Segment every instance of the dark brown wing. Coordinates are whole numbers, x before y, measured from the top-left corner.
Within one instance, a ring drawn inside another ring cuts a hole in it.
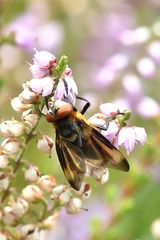
[[[70,184],[74,189],[79,190],[81,186],[85,172],[86,172],[86,167],[84,159],[84,155],[81,149],[76,145],[74,145],[65,139],[61,138],[57,132],[56,134],[56,149],[59,161],[64,172],[66,178]]]
[[[99,132],[94,128],[89,125],[84,121],[82,120],[78,120],[78,124],[80,125],[83,132],[82,137],[83,135],[83,146],[82,148],[85,155],[87,161],[94,165],[98,167],[102,166],[107,167],[113,168],[124,171],[129,171],[129,165],[126,159],[120,151],[112,144]]]

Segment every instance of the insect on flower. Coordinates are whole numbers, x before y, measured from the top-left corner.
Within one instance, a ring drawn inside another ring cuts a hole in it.
[[[79,191],[86,171],[86,161],[97,168],[101,167],[105,167],[114,168],[123,171],[129,171],[129,165],[126,159],[119,150],[108,141],[98,130],[99,126],[91,125],[93,124],[88,123],[84,115],[91,104],[85,99],[77,96],[77,99],[82,100],[86,102],[81,112],[80,112],[70,103],[59,100],[57,100],[51,107],[47,101],[46,103],[48,110],[46,117],[47,121],[52,123],[55,129],[56,133],[56,149],[58,157],[66,178],[72,187]]]

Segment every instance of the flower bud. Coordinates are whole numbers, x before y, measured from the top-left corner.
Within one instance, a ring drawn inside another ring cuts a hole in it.
[[[0,168],[2,168],[3,169],[7,167],[9,162],[8,159],[7,155],[6,155],[2,153],[0,153]]]
[[[118,109],[116,105],[111,103],[104,103],[106,104],[101,104],[100,107],[101,112],[107,117],[110,116],[112,116],[118,113],[119,110]]]
[[[3,233],[5,232],[0,232],[0,239],[3,240],[8,240],[8,238],[7,234]]]
[[[29,103],[33,104],[37,103],[39,99],[39,96],[33,92],[28,88],[24,89],[21,93],[20,95],[19,93],[19,97],[22,102],[22,103],[27,104],[31,104]]]
[[[22,86],[24,90],[27,89],[31,88],[30,87],[30,81],[26,81],[28,82],[24,82]]]
[[[16,201],[11,204],[12,211],[16,216],[20,217],[24,215],[28,210],[29,206],[28,202],[24,199],[20,197],[16,200]]]
[[[32,105],[30,104],[26,104],[22,103],[19,97],[16,97],[11,100],[11,105],[14,110],[18,112],[23,112],[28,109],[31,108]]]
[[[156,219],[152,224],[151,226],[151,230],[152,236],[156,239],[160,239],[160,219]]]
[[[40,137],[37,144],[37,148],[42,151],[49,154],[50,157],[52,155],[53,147],[53,141],[51,137],[50,139],[50,137],[46,135],[42,135],[41,138]]]
[[[3,211],[3,215],[2,220],[5,224],[12,225],[14,224],[17,218],[15,214],[12,212],[12,208],[9,206],[5,206],[7,207],[4,207]]]
[[[82,199],[88,199],[90,197],[91,193],[91,188],[89,184],[84,183],[83,182],[79,191],[78,190],[78,195],[81,196]]]
[[[74,198],[70,199],[70,200],[65,207],[66,207],[66,209],[67,213],[72,214],[78,214],[81,210],[82,203],[80,199],[78,198]]]
[[[10,155],[15,154],[19,151],[21,146],[20,144],[17,140],[17,139],[12,138],[9,138],[5,139],[1,144],[2,149],[3,147],[3,153]]]
[[[94,168],[93,171],[93,176],[95,176],[97,181],[98,182],[102,184],[106,183],[108,181],[109,177],[109,173],[108,168],[104,168],[103,167],[99,168]]]
[[[9,121],[4,121],[4,122],[0,124],[0,133],[5,137],[17,137],[21,136],[24,132],[25,130],[25,126],[20,122],[16,120],[7,120]]]
[[[46,192],[51,192],[52,190],[56,185],[56,180],[54,176],[44,175],[45,176],[41,176],[38,182],[38,184],[43,191]]]
[[[59,198],[60,194],[61,194],[69,188],[65,185],[59,185],[55,187],[52,189],[52,198],[54,199]]]
[[[42,224],[42,228],[45,229],[49,229],[53,228],[53,227],[56,223],[57,219],[59,215],[59,213],[55,212],[57,213],[55,213],[51,216],[50,216],[43,221]]]
[[[28,201],[33,202],[38,200],[41,199],[43,193],[42,192],[39,187],[33,184],[31,185],[29,185],[25,187],[22,191],[22,196]]]
[[[35,64],[41,68],[43,69],[47,69],[52,67],[56,65],[56,57],[52,54],[50,52],[44,51],[40,51],[34,50],[37,52],[35,52],[33,60],[34,60],[34,64]]]
[[[0,174],[0,189],[4,190],[8,190],[7,189],[9,185],[9,179],[8,175],[2,172]]]
[[[107,128],[109,124],[109,123],[106,122],[106,116],[105,115],[101,113],[96,113],[98,114],[94,114],[91,118],[88,119],[89,123],[94,125],[95,126],[102,128],[105,128],[107,131]]]
[[[26,180],[32,182],[33,182],[37,181],[40,175],[39,171],[37,166],[31,165],[30,165],[28,169],[25,170],[24,175]]]
[[[30,108],[29,110],[24,111],[22,114],[22,119],[28,126],[29,124],[29,127],[33,128],[37,123],[38,119],[38,115],[34,113],[33,112]]]
[[[32,233],[29,232],[26,238],[24,239],[27,240],[39,240],[40,238],[40,233],[38,229],[37,229]]]
[[[71,194],[70,189],[67,189],[67,190],[60,194],[59,197],[59,201],[62,203],[60,204],[64,204],[68,203],[71,197]]]
[[[36,225],[32,224],[28,224],[24,225],[19,225],[17,228],[18,232],[20,233],[22,237],[26,237],[30,232],[34,232],[36,228]]]

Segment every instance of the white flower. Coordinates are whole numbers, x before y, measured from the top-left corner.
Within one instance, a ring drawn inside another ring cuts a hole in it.
[[[37,166],[31,165],[30,165],[28,169],[26,169],[24,173],[25,177],[26,180],[32,182],[33,182],[37,181],[40,175],[39,171]]]
[[[15,154],[19,151],[21,146],[19,142],[18,142],[16,138],[8,138],[4,140],[1,144],[2,150],[3,148],[3,153],[10,155]]]
[[[67,205],[65,206],[66,208],[67,213],[72,214],[78,214],[81,210],[82,205],[82,201],[78,198],[71,198]]]
[[[25,199],[28,201],[33,202],[38,200],[41,199],[43,193],[42,192],[38,186],[33,184],[31,185],[27,185],[22,191],[22,195],[24,198]]]
[[[43,191],[47,192],[51,192],[52,190],[56,185],[56,180],[54,176],[44,175],[40,177],[38,183],[38,184]]]
[[[49,154],[50,157],[52,155],[53,147],[53,139],[46,135],[42,135],[39,139],[37,144],[37,148],[42,151]]]
[[[33,104],[37,103],[39,98],[39,97],[36,93],[32,92],[29,88],[25,88],[21,93],[20,95],[19,93],[19,97],[22,102],[22,103],[27,104],[31,104],[29,103]]]
[[[11,100],[11,105],[14,110],[18,112],[23,112],[28,109],[31,108],[32,105],[30,104],[26,104],[22,103],[19,97],[16,97]]]
[[[4,121],[4,122],[0,124],[0,133],[5,137],[17,137],[21,136],[24,133],[25,129],[25,125],[24,127],[23,123],[20,122],[15,120],[7,120],[9,121]]]

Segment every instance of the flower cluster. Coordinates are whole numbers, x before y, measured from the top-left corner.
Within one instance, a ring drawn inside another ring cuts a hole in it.
[[[44,114],[43,112],[47,106],[46,101],[50,104],[62,104],[64,102],[75,105],[78,92],[77,86],[73,78],[71,70],[68,65],[68,57],[62,56],[58,62],[54,55],[48,52],[35,50],[33,64],[30,64],[30,68],[33,78],[29,81],[24,83],[22,92],[16,97],[11,100],[11,105],[13,109],[21,114],[20,120],[6,120],[0,124],[0,133],[5,139],[1,142],[0,155],[0,201],[1,205],[0,214],[0,220],[1,224],[4,228],[0,235],[4,239],[39,239],[40,230],[51,228],[55,223],[61,206],[66,208],[67,213],[76,214],[80,212],[82,208],[82,199],[88,198],[91,193],[90,185],[83,182],[80,191],[77,192],[66,185],[58,185],[54,176],[46,175],[42,175],[36,166],[23,159],[23,156],[28,143],[35,137],[37,138],[37,148],[51,156],[54,149],[54,140],[47,135],[37,131],[38,124]],[[123,145],[129,154],[133,149],[136,144],[144,144],[146,138],[146,134],[144,128],[130,127],[126,122],[130,116],[130,112],[126,110],[122,111],[112,104],[102,104],[100,107],[102,113],[97,114],[89,119],[90,123],[103,129],[102,134],[117,147]],[[109,177],[108,169],[102,167],[98,168],[86,163],[87,170],[86,177],[92,176],[99,183],[105,183]],[[25,186],[20,190],[17,189],[15,180],[18,171],[23,171]]]
[[[151,84],[152,85],[157,78],[159,73],[158,72],[160,60],[160,39],[159,28],[160,22],[156,21],[150,26],[139,26],[134,28],[130,26],[122,31],[117,35],[118,37],[119,48],[119,52],[113,50],[107,58],[104,56],[99,60],[105,62],[98,67],[96,67],[96,71],[92,71],[91,73],[93,81],[100,89],[104,89],[112,87],[117,85],[120,83],[122,86],[123,93],[123,97],[119,99],[115,99],[115,103],[120,106],[124,105],[128,108],[132,109],[136,113],[144,118],[153,118],[159,116],[160,112],[160,107],[158,102],[156,99],[155,93],[146,92],[145,83]],[[97,45],[101,46],[100,42],[98,42]],[[95,67],[97,64],[97,58],[96,60]],[[151,95],[155,96],[155,100]],[[108,36],[108,31],[106,35]],[[114,44],[114,42],[110,41]]]

